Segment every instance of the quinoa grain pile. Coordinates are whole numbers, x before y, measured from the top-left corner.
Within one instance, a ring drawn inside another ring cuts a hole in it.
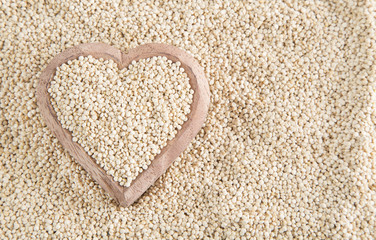
[[[131,64],[126,68],[119,70],[115,62],[111,60],[96,59],[91,56],[79,58],[59,67],[49,89],[52,104],[63,127],[72,132],[73,140],[83,146],[86,152],[95,159],[98,164],[102,168],[123,186],[129,186],[139,173],[146,169],[157,154],[167,145],[167,141],[173,139],[189,114],[193,96],[193,89],[190,88],[188,76],[180,66],[180,62],[173,63],[165,57],[156,57],[138,60]]]
[[[34,238],[103,239],[309,239],[373,239],[376,235],[376,140],[375,1],[321,1],[316,0],[304,1],[285,0],[267,1],[130,1],[5,1],[0,6],[0,230],[0,239]],[[69,47],[88,42],[105,42],[124,51],[144,43],[157,42],[172,44],[190,52],[204,69],[210,84],[211,104],[205,126],[186,150],[158,181],[131,207],[123,208],[116,205],[61,146],[44,124],[36,105],[35,90],[41,72],[55,55]]]

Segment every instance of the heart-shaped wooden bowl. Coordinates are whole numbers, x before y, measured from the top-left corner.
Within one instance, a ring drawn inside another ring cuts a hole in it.
[[[204,123],[210,103],[210,95],[208,83],[203,70],[194,58],[184,51],[176,47],[164,44],[155,43],[142,45],[130,50],[128,54],[123,53],[118,49],[103,43],[90,43],[83,44],[67,49],[53,58],[46,68],[41,74],[39,83],[37,87],[37,103],[44,121],[63,146],[102,187],[108,193],[122,206],[126,207],[130,205],[135,201],[159,178],[195,137]],[[134,60],[138,60],[155,56],[164,56],[175,62],[179,61],[190,79],[191,88],[194,90],[193,101],[191,105],[191,111],[186,122],[182,126],[173,139],[162,149],[160,154],[156,156],[148,168],[138,175],[129,187],[123,187],[117,182],[100,167],[93,158],[86,153],[82,146],[72,141],[72,136],[71,132],[63,128],[61,124],[57,118],[56,113],[51,104],[48,89],[58,67],[70,60],[76,59],[81,56],[87,56],[90,55],[96,58],[111,59],[117,63],[119,69],[126,67]]]

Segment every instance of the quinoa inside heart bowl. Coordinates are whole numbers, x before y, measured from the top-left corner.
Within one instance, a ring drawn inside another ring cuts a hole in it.
[[[161,150],[176,134],[186,120],[189,113],[194,91],[190,86],[188,77],[181,66],[180,62],[173,62],[165,57],[159,56],[133,61],[127,68],[119,69],[116,63],[112,60],[97,59],[91,56],[82,57],[69,61],[58,68],[49,88],[52,105],[56,112],[58,119],[64,128],[72,132],[73,141],[79,143],[92,158],[110,175],[122,186],[129,186],[139,173],[148,168],[153,159]]]

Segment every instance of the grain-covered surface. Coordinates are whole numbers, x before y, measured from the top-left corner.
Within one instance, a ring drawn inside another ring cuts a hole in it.
[[[376,66],[375,1],[336,0],[214,1],[93,1],[5,1],[0,4],[0,75],[0,237],[6,239],[220,239],[373,239],[376,234],[376,126]],[[103,42],[124,51],[146,43],[161,42],[179,47],[190,53],[203,68],[209,83],[211,99],[205,125],[187,148],[157,181],[130,208],[119,207],[62,146],[43,121],[37,106],[35,92],[41,72],[53,57],[67,48],[88,42]]]
[[[131,50],[126,54],[115,48],[106,44],[100,43],[87,43],[68,49],[54,57],[41,75],[37,90],[37,102],[41,113],[47,125],[63,146],[104,189],[112,197],[121,205],[125,207],[130,205],[140,197],[166,170],[172,163],[188,145],[196,135],[204,123],[210,103],[210,96],[208,84],[203,71],[199,64],[188,54],[182,50],[176,47],[164,44],[149,44],[143,45]],[[175,62],[180,62],[182,68],[184,68],[190,80],[191,87],[194,91],[193,101],[191,105],[191,111],[188,116],[188,120],[183,124],[174,139],[170,140],[167,144],[155,158],[145,171],[139,174],[129,187],[124,187],[114,180],[112,176],[107,174],[84,149],[81,145],[72,140],[72,133],[62,127],[51,104],[50,100],[51,96],[48,92],[49,85],[55,74],[56,68],[69,61],[80,57],[90,55],[96,58],[101,58],[115,61],[118,65],[119,69],[126,67],[133,61],[158,56],[164,56]]]

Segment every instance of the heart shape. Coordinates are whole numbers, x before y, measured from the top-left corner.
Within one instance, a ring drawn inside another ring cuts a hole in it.
[[[203,70],[196,60],[186,52],[176,47],[159,43],[155,43],[142,45],[130,50],[127,54],[112,46],[102,43],[86,43],[67,49],[54,57],[41,74],[36,93],[37,95],[37,103],[42,116],[46,124],[62,145],[102,187],[107,193],[117,201],[120,205],[125,207],[130,205],[135,201],[160,177],[189,144],[200,130],[205,120],[208,111],[210,100],[210,95],[208,83]],[[182,127],[177,133],[174,139],[170,140],[167,144],[153,160],[147,169],[141,172],[129,187],[123,187],[117,182],[100,167],[93,158],[86,153],[82,146],[77,143],[72,141],[72,135],[70,131],[63,128],[57,117],[56,113],[51,104],[48,90],[50,83],[56,72],[56,68],[69,61],[80,57],[90,55],[96,58],[101,58],[115,61],[120,69],[127,67],[133,61],[158,56],[164,56],[174,62],[179,61],[190,79],[189,82],[194,92],[190,113],[188,115],[188,120],[183,123]]]

